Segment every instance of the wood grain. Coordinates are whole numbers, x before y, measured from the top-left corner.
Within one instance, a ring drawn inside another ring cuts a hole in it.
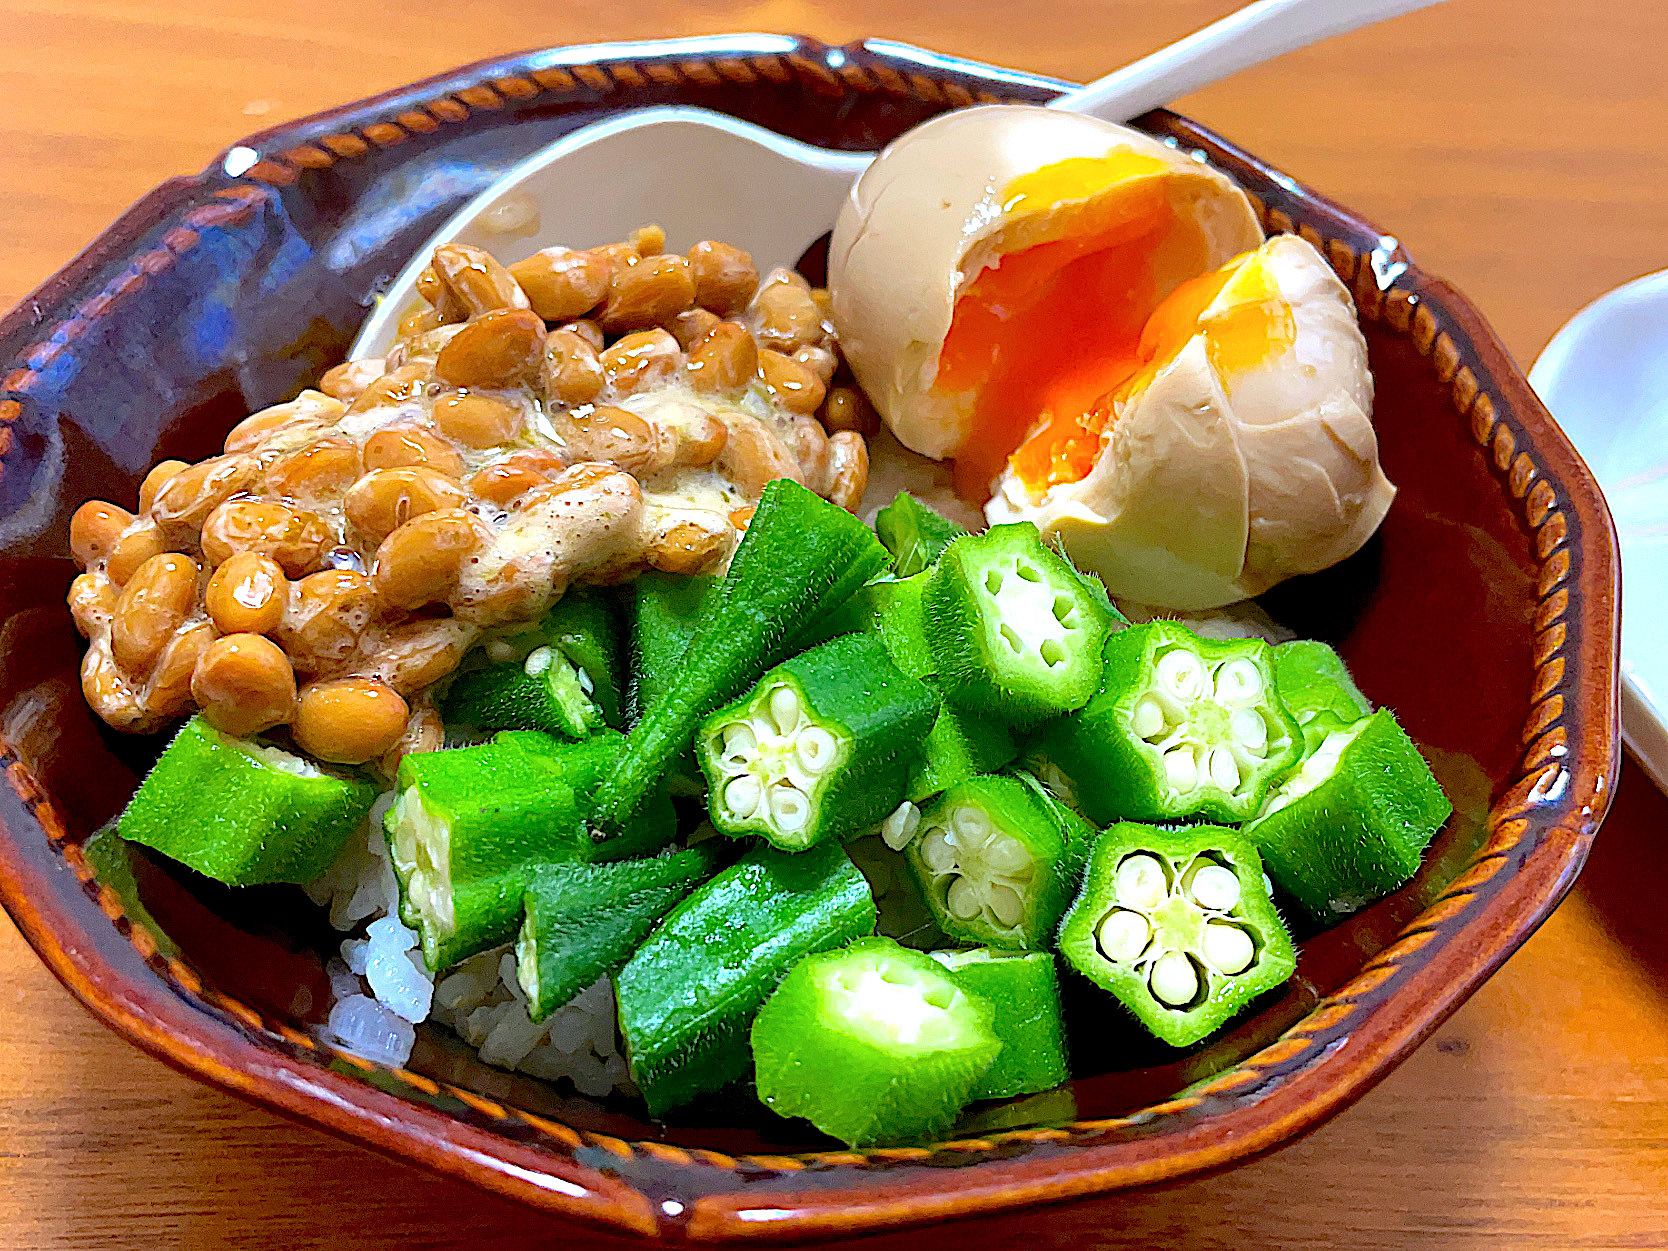
[[[962,1247],[1076,1247],[1515,1248],[1668,1246],[1668,938],[1659,903],[1668,891],[1668,803],[1636,769],[1623,769],[1615,810],[1573,895],[1532,941],[1422,1049],[1356,1107],[1287,1151],[1213,1179],[956,1229]],[[1065,0],[1023,7],[987,0],[726,2],[570,0],[559,6],[492,0],[434,9],[363,0],[302,8],[215,0],[0,0],[0,307],[20,300],[134,199],[163,178],[195,169],[247,132],[487,55],[543,44],[748,29],[804,31],[834,42],[872,33],[1061,76],[1085,78],[1223,14],[1232,4],[1199,0]],[[1460,0],[1284,59],[1180,102],[1182,110],[1395,231],[1419,260],[1469,293],[1525,363],[1572,312],[1607,288],[1668,261],[1668,5],[1587,0]],[[0,922],[0,1247],[528,1247],[588,1239],[503,1201],[371,1155],[179,1077],[100,1028],[44,971],[8,922]],[[904,1235],[861,1243],[880,1251],[949,1243],[949,1237]]]

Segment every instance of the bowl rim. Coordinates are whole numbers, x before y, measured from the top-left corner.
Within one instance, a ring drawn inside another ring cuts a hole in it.
[[[1476,309],[1450,286],[1418,269],[1394,238],[1197,125],[1161,110],[1140,120],[1145,128],[1224,167],[1253,174],[1264,191],[1251,197],[1267,230],[1297,232],[1319,248],[1352,291],[1362,316],[1407,337],[1430,365],[1529,533],[1539,564],[1531,704],[1514,781],[1489,813],[1487,839],[1464,874],[1352,978],[1263,1051],[1174,1098],[1123,1117],[999,1133],[930,1147],[739,1156],[580,1131],[422,1075],[363,1062],[217,992],[132,922],[66,833],[52,802],[10,743],[0,740],[0,900],[48,967],[101,1021],[181,1071],[380,1150],[596,1226],[677,1240],[768,1241],[857,1233],[1160,1182],[1227,1167],[1278,1147],[1358,1099],[1431,1032],[1538,927],[1572,885],[1609,803],[1618,761],[1619,566],[1613,525],[1594,479]],[[487,60],[249,136],[195,177],[169,180],[145,197],[0,322],[0,339],[29,342],[0,382],[0,441],[26,405],[33,376],[113,303],[195,244],[198,231],[247,219],[280,187],[452,123],[547,93],[600,93],[616,109],[665,84],[785,83],[819,93],[877,92],[949,108],[984,101],[1045,99],[1071,85],[878,39],[834,47],[792,36],[739,35],[555,48]],[[132,257],[90,301],[71,303],[124,256]],[[158,247],[132,255],[145,238],[170,221]]]

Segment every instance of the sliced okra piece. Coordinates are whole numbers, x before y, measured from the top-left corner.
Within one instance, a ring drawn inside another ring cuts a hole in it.
[[[1094,846],[1082,889],[1060,928],[1059,951],[1079,971],[1118,998],[1152,1034],[1174,1047],[1188,1046],[1208,1036],[1260,994],[1285,982],[1296,969],[1292,942],[1269,897],[1262,866],[1251,841],[1236,831],[1205,825],[1166,830],[1127,821],[1109,828]]]
[[[1276,686],[1281,698],[1300,725],[1307,725],[1316,715],[1327,714],[1349,723],[1372,713],[1372,706],[1356,685],[1341,657],[1327,644],[1313,640],[1295,640],[1274,646],[1273,655]]]
[[[1119,632],[1106,641],[1103,685],[1084,709],[1043,726],[1031,744],[1031,753],[1068,777],[1078,805],[1089,819],[1100,824],[1123,818],[1166,821],[1200,815],[1217,821],[1245,821],[1257,812],[1274,781],[1292,767],[1303,749],[1300,728],[1277,694],[1270,645],[1256,639],[1205,640],[1173,621],[1155,621]]]
[[[664,689],[631,730],[626,751],[597,794],[592,823],[603,837],[613,836],[695,736],[701,724],[712,712],[750,687],[764,671],[796,651],[800,636],[848,601],[858,588],[887,564],[887,554],[861,520],[789,479],[770,481],[721,585],[707,596],[680,663],[676,683]]]
[[[1082,854],[1053,810],[1031,789],[1013,777],[987,775],[969,779],[952,787],[922,813],[920,824],[905,853],[941,929],[955,940],[1013,950],[1046,948],[1076,888]]]
[[[853,633],[789,659],[766,674],[746,697],[708,717],[697,740],[700,762],[707,779],[711,817],[716,829],[733,836],[756,834],[783,850],[800,850],[829,839],[840,839],[874,825],[897,808],[938,708],[937,696],[926,685],[900,672],[876,637]]]
[[[537,754],[545,765],[555,768],[577,795],[581,813],[588,812],[592,798],[602,783],[617,764],[625,748],[625,735],[605,728],[578,742],[569,742],[537,731],[502,731],[494,736],[492,743]],[[616,838],[597,842],[586,836],[581,842],[581,859],[597,862],[653,855],[667,847],[677,835],[677,815],[666,786],[660,784],[650,790]]]
[[[1002,952],[982,947],[963,951],[942,950],[930,953],[965,991],[987,1001],[993,1009],[993,1029],[1002,1044],[1002,1051],[975,1087],[973,1099],[1005,1098],[1049,1090],[1070,1078],[1054,955],[1050,952]]]
[[[819,1129],[853,1147],[925,1141],[949,1129],[1004,1046],[992,1028],[992,1006],[966,990],[930,957],[883,938],[866,938],[837,950],[809,956],[794,966],[759,1013],[750,1033],[759,1098],[779,1114],[804,1117]]]
[[[661,918],[713,872],[717,862],[717,851],[709,846],[657,857],[597,864],[570,862],[534,866],[524,897],[524,917],[517,941],[517,978],[527,996],[529,1017],[535,1022],[542,1020],[603,976],[614,976]]]
[[[322,874],[336,857],[350,832],[363,820],[375,798],[376,789],[360,778],[324,769],[309,760],[271,746],[225,734],[197,716],[190,719],[163,752],[130,801],[118,822],[121,838],[147,846],[207,876],[231,886],[309,882]]]
[[[879,510],[874,519],[874,527],[880,540],[893,556],[893,573],[899,578],[908,578],[932,567],[952,541],[967,533],[966,529],[923,504],[908,492],[900,491],[891,503]]]
[[[1387,708],[1348,724],[1322,714],[1304,728],[1320,732],[1316,747],[1293,774],[1271,791],[1258,818],[1245,827],[1245,835],[1257,845],[1271,878],[1317,922],[1328,925],[1397,889],[1417,872],[1424,850],[1453,809],[1418,750]]]
[[[786,972],[804,956],[835,947],[872,932],[876,911],[865,880],[838,845],[828,844],[794,855],[762,846],[704,884],[663,918],[622,969],[616,981],[620,1027],[627,1046],[631,1077],[655,1116],[746,1075],[749,1069],[748,1032],[758,1011]]]
[[[450,683],[441,704],[442,717],[450,724],[485,729],[532,729],[579,739],[606,725],[617,729],[623,725],[619,637],[611,609],[599,593],[581,589],[567,593],[536,626],[490,637]]]
[[[926,633],[936,660],[939,685],[949,702],[1014,725],[1028,724],[1082,707],[1095,692],[1101,677],[1102,647],[1113,622],[1067,561],[1043,545],[1034,525],[1022,522],[995,526],[983,533],[958,538],[947,547],[929,576],[921,599]]]
[[[682,659],[708,596],[721,580],[711,575],[680,575],[651,571],[638,576],[627,588],[631,646],[630,704],[633,721],[676,684]]]
[[[994,772],[1013,760],[1019,748],[1005,723],[970,713],[940,698],[938,715],[922,746],[921,756],[913,768],[905,797],[918,803],[975,774]],[[904,579],[879,579],[865,586],[859,596],[866,608],[864,628],[878,637],[899,669],[937,689],[936,660],[926,638],[922,600],[928,574],[918,573]]]

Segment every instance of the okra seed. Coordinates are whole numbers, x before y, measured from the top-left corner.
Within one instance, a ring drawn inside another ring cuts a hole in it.
[[[956,834],[967,840],[979,840],[989,835],[991,828],[987,815],[978,806],[966,805],[954,809],[951,815],[950,824]]]
[[[1203,691],[1205,676],[1203,664],[1194,653],[1177,647],[1160,657],[1155,667],[1155,677],[1161,688],[1179,699],[1190,700],[1198,697]]]
[[[983,904],[979,890],[965,877],[956,877],[949,887],[947,894],[947,905],[952,914],[961,919],[969,920],[977,916]]]
[[[1202,954],[1211,965],[1225,975],[1239,974],[1252,963],[1255,953],[1254,945],[1250,936],[1243,928],[1223,922],[1213,921],[1205,925],[1202,943]]]
[[[1208,759],[1208,771],[1212,784],[1224,791],[1232,792],[1239,786],[1241,779],[1240,771],[1231,751],[1224,747],[1216,747],[1210,751]]]
[[[1162,734],[1166,721],[1163,708],[1155,697],[1149,694],[1144,696],[1136,705],[1132,715],[1132,727],[1137,735],[1144,740],[1151,740]]]
[[[1257,699],[1263,694],[1264,684],[1262,675],[1255,663],[1246,658],[1235,658],[1224,663],[1217,671],[1215,679],[1215,697],[1221,701],[1231,703],[1246,703]]]
[[[957,863],[954,845],[950,842],[949,833],[942,828],[934,828],[925,837],[922,847],[922,857],[927,866],[935,873],[941,874],[953,871]]]
[[[1000,884],[992,884],[988,896],[988,905],[991,912],[1002,925],[1011,927],[1017,925],[1023,913],[1023,903],[1019,894],[1011,887]]]
[[[1199,777],[1198,763],[1192,747],[1184,745],[1171,750],[1164,755],[1163,761],[1167,783],[1176,790],[1183,792],[1190,792],[1198,785]]]
[[[758,747],[758,736],[748,723],[734,723],[725,727],[723,733],[724,748],[722,762],[726,767],[737,769],[744,768],[756,755]]]
[[[771,716],[779,733],[784,736],[790,735],[798,727],[800,720],[800,700],[791,687],[783,686],[772,692],[769,701],[769,708]]]
[[[1033,858],[1016,839],[1001,833],[994,833],[984,847],[982,852],[985,862],[993,872],[1008,875],[1018,874],[1031,867]]]
[[[1154,962],[1149,977],[1149,988],[1159,1001],[1171,1007],[1181,1007],[1191,1002],[1198,994],[1199,978],[1191,960],[1183,952],[1167,951]]]
[[[1202,908],[1213,911],[1228,912],[1240,901],[1241,889],[1237,875],[1231,870],[1221,865],[1208,863],[1194,870],[1188,883],[1188,890],[1193,902]]]
[[[1118,867],[1115,877],[1115,897],[1119,903],[1129,907],[1149,910],[1158,906],[1168,895],[1168,882],[1162,865],[1156,857],[1139,853],[1127,857]]]
[[[549,645],[534,649],[527,657],[523,666],[524,672],[530,677],[538,677],[548,671],[554,660],[554,651]]]
[[[800,733],[795,745],[796,754],[806,773],[814,777],[821,775],[832,767],[837,750],[837,744],[832,734],[819,727],[811,726]]]
[[[1145,950],[1151,939],[1151,925],[1139,912],[1117,908],[1101,922],[1097,932],[1099,946],[1108,959],[1121,963],[1134,963]]]
[[[1250,750],[1260,753],[1266,746],[1268,738],[1267,725],[1259,712],[1251,708],[1240,708],[1233,713],[1230,722],[1230,730],[1236,740]]]
[[[763,798],[763,789],[757,779],[748,774],[743,774],[732,779],[726,784],[723,794],[726,807],[737,816],[743,819],[750,818],[758,812]]]
[[[919,828],[921,820],[920,810],[915,804],[906,800],[881,824],[882,841],[893,851],[902,851],[914,837]]]
[[[796,832],[803,829],[809,821],[810,809],[806,794],[790,782],[784,781],[771,787],[768,792],[771,814],[778,827],[787,832]]]

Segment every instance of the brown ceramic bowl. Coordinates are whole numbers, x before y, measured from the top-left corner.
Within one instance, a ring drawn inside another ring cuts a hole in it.
[[[1183,118],[1156,112],[1140,124],[1225,168],[1251,192],[1271,231],[1297,231],[1319,246],[1357,297],[1370,346],[1384,464],[1401,491],[1378,539],[1343,566],[1266,597],[1274,618],[1339,644],[1372,699],[1392,706],[1425,749],[1456,808],[1418,877],[1397,895],[1304,944],[1297,977],[1214,1043],[1181,1054],[1113,1044],[1069,1091],[973,1121],[958,1140],[921,1148],[849,1153],[735,1105],[709,1105],[666,1127],[644,1122],[628,1103],[599,1103],[484,1067],[443,1030],[424,1031],[409,1071],[385,1071],[323,1045],[325,926],[293,890],[225,891],[140,855],[112,861],[83,854],[83,840],[118,811],[157,744],[110,733],[83,706],[75,674],[80,646],[65,608],[67,516],[87,496],[129,500],[154,459],[209,455],[236,418],[308,384],[343,351],[374,292],[462,200],[530,150],[609,111],[672,102],[726,110],[814,143],[872,149],[934,112],[979,100],[1044,100],[1060,84],[880,43],[832,49],[803,39],[749,37],[546,51],[485,64],[251,137],[203,174],[161,186],[0,324],[0,764],[0,897],[42,959],[105,1023],[183,1071],[393,1154],[606,1228],[690,1240],[810,1239],[1096,1193],[1222,1168],[1280,1145],[1351,1103],[1418,1044],[1539,925],[1571,885],[1606,808],[1617,765],[1617,555],[1610,522],[1595,483],[1474,308],[1367,223]]]

